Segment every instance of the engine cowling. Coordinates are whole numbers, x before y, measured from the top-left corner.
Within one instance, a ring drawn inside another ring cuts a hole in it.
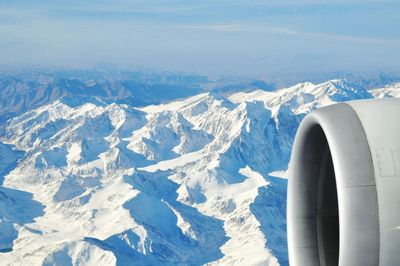
[[[393,99],[365,100],[337,104],[319,109],[307,115],[303,120],[295,137],[289,169],[287,219],[289,257],[290,265],[400,265],[400,100]]]

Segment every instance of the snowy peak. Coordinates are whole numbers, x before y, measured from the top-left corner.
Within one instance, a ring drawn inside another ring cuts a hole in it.
[[[143,265],[175,265],[179,263],[194,265],[260,264],[265,265],[287,264],[285,220],[285,201],[286,181],[269,175],[270,172],[286,170],[294,136],[298,125],[306,113],[316,108],[340,101],[372,97],[369,91],[343,80],[333,80],[319,84],[305,83],[275,91],[256,91],[235,93],[226,98],[216,93],[203,93],[184,99],[162,104],[136,108],[126,104],[107,103],[97,97],[64,97],[7,121],[0,130],[0,231],[0,258],[7,264],[51,264],[68,261],[74,264],[115,264],[128,265],[133,261]]]
[[[25,243],[29,243],[29,251],[37,253],[37,262],[56,261],[60,253],[74,262],[81,260],[76,254],[88,251],[93,259],[101,261],[100,257],[111,261],[115,259],[126,262],[139,258],[145,264],[174,264],[181,261],[189,264],[218,263],[231,263],[244,258],[235,252],[240,244],[249,237],[258,240],[256,250],[251,241],[243,247],[249,251],[254,250],[261,255],[253,261],[276,263],[276,259],[265,247],[265,235],[258,229],[259,223],[248,206],[257,196],[257,188],[267,184],[262,175],[252,170],[247,164],[252,164],[259,169],[269,158],[252,159],[251,150],[256,150],[256,145],[250,140],[255,137],[264,140],[258,155],[269,145],[271,138],[261,137],[269,130],[264,126],[275,127],[269,110],[265,109],[263,102],[235,104],[220,96],[207,93],[176,102],[139,109],[117,104],[108,105],[96,99],[80,101],[76,99],[62,99],[10,120],[4,125],[1,141],[26,152],[21,159],[5,177],[4,186],[32,193],[32,201],[39,202],[42,210],[25,224],[8,223],[7,231],[13,232],[7,247],[23,261],[28,260]],[[14,240],[22,237],[30,241],[12,244]],[[223,222],[242,216],[243,221]],[[244,224],[248,229],[239,234],[236,233]],[[68,228],[59,227],[66,223],[70,224]],[[12,261],[12,255],[6,259]],[[240,195],[237,200],[233,195]]]
[[[371,93],[374,97],[379,98],[389,97],[393,97],[397,98],[400,97],[400,83],[394,83],[392,84],[391,84],[381,88],[378,88],[371,90]]]
[[[162,111],[162,112],[147,115],[147,124],[139,130],[135,131],[133,135],[125,140],[130,142],[128,148],[145,157],[149,160],[156,161],[171,159],[181,155],[201,149],[212,140],[212,136],[206,132],[201,130],[195,129],[193,125],[188,121],[184,117],[181,113],[170,111]]]
[[[306,113],[313,109],[331,104],[336,102],[357,99],[371,98],[372,96],[367,90],[360,86],[355,85],[343,80],[333,80],[318,84],[308,83],[301,83],[291,87],[282,89],[272,92],[266,92],[260,90],[248,93],[239,93],[231,95],[229,98],[232,102],[239,103],[245,101],[263,101],[267,107],[275,110],[282,105],[287,105],[296,113]]]

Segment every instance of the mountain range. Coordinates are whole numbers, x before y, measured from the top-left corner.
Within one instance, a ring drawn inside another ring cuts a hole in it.
[[[286,175],[292,144],[297,127],[304,116],[314,109],[338,102],[369,98],[396,97],[400,96],[398,83],[371,89],[361,84],[339,79],[316,84],[308,82],[281,89],[266,86],[262,89],[252,88],[259,83],[237,89],[203,89],[204,79],[189,87],[180,81],[163,88],[158,81],[142,90],[135,90],[138,86],[122,86],[123,81],[102,83],[67,79],[65,84],[54,85],[54,81],[39,81],[41,94],[29,95],[30,82],[4,77],[2,85],[0,142],[0,262],[6,265],[279,265],[288,265],[286,237]]]

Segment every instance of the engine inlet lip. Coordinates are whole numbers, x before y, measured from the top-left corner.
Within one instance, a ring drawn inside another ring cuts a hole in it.
[[[289,170],[287,217],[289,260],[291,265],[330,265],[329,261],[325,261],[322,257],[318,242],[321,237],[317,227],[318,183],[318,174],[320,169],[323,141],[324,137],[331,153],[336,181],[339,215],[339,265],[379,265],[379,222],[378,203],[373,164],[370,150],[364,129],[358,116],[351,106],[345,103],[341,103],[319,109],[307,115],[303,120],[297,132],[293,147]]]

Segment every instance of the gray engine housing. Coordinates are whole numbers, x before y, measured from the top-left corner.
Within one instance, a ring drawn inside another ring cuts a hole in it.
[[[379,100],[365,100],[336,104],[316,110],[305,117],[298,130],[294,142],[289,169],[287,215],[289,259],[291,265],[400,265],[400,99],[381,99]]]

